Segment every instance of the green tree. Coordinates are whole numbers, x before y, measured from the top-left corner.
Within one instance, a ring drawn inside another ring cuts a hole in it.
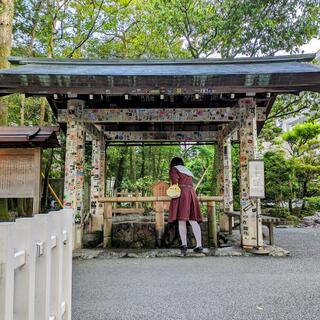
[[[297,179],[295,175],[294,167],[292,161],[286,158],[284,151],[279,150],[277,151],[269,151],[265,153],[263,158],[265,165],[265,179],[266,201],[274,201],[277,207],[280,208],[278,206],[285,207],[287,203],[292,214],[292,201],[295,197],[295,193],[297,189]]]
[[[319,139],[320,133],[320,124],[318,123],[307,122],[307,123],[298,124],[288,131],[282,135],[283,140],[288,143],[290,147],[289,151],[291,155],[297,158],[303,158],[303,156],[309,154],[313,150],[319,147],[320,143]]]
[[[317,0],[289,0],[270,1],[260,0],[254,1],[240,0],[227,0],[223,1],[209,0],[153,0],[150,12],[153,16],[154,23],[166,33],[177,39],[182,39],[193,58],[207,57],[214,53],[220,54],[224,57],[234,57],[240,54],[248,56],[267,55],[272,55],[281,50],[289,52],[298,52],[301,45],[308,42],[319,34],[319,4]]]
[[[320,159],[319,155],[320,143],[320,123],[306,122],[308,123],[298,124],[289,131],[282,135],[283,140],[288,143],[292,157],[291,160],[295,169],[296,175],[300,185],[299,190],[299,196],[302,201],[301,211],[305,210],[305,198],[319,194],[318,188],[320,176]]]

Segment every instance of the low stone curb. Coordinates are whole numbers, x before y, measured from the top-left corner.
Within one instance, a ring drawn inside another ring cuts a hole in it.
[[[114,250],[106,249],[108,250],[98,249],[85,249],[77,250],[73,252],[73,259],[85,260],[96,259],[107,259],[140,258],[146,259],[149,258],[174,257],[182,257],[186,258],[191,257],[196,258],[209,256],[222,257],[237,257],[244,256],[246,257],[259,255],[248,252],[241,248],[233,246],[234,247],[216,248],[218,249],[210,248],[205,248],[203,253],[194,253],[191,248],[188,251],[186,256],[182,256],[179,249],[165,249],[143,250],[128,250],[122,249]],[[264,255],[275,257],[285,257],[290,255],[290,252],[279,247],[275,246],[265,246],[264,250],[268,252]]]

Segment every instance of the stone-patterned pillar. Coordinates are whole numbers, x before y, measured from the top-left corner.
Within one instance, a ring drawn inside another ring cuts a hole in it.
[[[92,221],[101,221],[101,225],[103,224],[103,219],[104,205],[98,202],[98,198],[105,196],[105,146],[104,131],[102,127],[100,134],[100,137],[94,137],[92,141],[92,165],[91,180],[90,203],[90,211],[92,215],[99,215],[98,219],[92,219]],[[101,230],[101,226],[93,223],[92,227],[92,231]]]
[[[249,160],[255,160],[257,156],[257,139],[256,116],[256,101],[252,98],[245,98],[240,100],[239,99],[240,115],[240,204],[241,210],[240,214],[241,218],[241,240],[243,248],[248,248],[259,247],[263,245],[262,229],[261,216],[260,218],[261,208],[260,201],[257,199],[249,199],[249,187],[248,164]]]
[[[224,137],[222,134],[222,129],[220,132],[217,148],[218,154],[218,186],[219,194],[224,197],[223,206],[224,212],[233,212],[233,197],[232,174],[231,146],[231,135]],[[228,215],[222,214],[220,218],[220,230],[225,232],[229,232],[229,220]]]
[[[83,215],[83,205],[84,183],[84,165],[85,143],[85,133],[83,119],[84,101],[75,99],[68,101],[67,112],[67,126],[66,145],[65,168],[64,200],[64,207],[74,209],[76,219],[80,219],[82,223]]]

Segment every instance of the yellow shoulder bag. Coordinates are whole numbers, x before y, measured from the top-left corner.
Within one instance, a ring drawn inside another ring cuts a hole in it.
[[[181,190],[179,186],[177,185],[179,184],[174,184],[172,185],[168,188],[166,192],[169,197],[173,199],[178,198],[179,198],[181,194]]]

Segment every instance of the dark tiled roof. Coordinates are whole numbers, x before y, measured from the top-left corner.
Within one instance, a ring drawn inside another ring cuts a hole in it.
[[[0,148],[18,148],[35,147],[52,148],[60,146],[57,138],[56,134],[59,130],[59,127],[0,127]]]
[[[0,71],[0,74],[22,75],[85,76],[184,76],[205,75],[212,76],[224,75],[257,74],[279,74],[320,72],[320,68],[314,65],[304,63],[312,60],[316,55],[308,55],[286,56],[281,56],[257,58],[239,58],[230,60],[218,59],[168,60],[84,60],[78,59],[23,59],[18,58],[10,60],[15,64],[19,64],[19,67]]]

